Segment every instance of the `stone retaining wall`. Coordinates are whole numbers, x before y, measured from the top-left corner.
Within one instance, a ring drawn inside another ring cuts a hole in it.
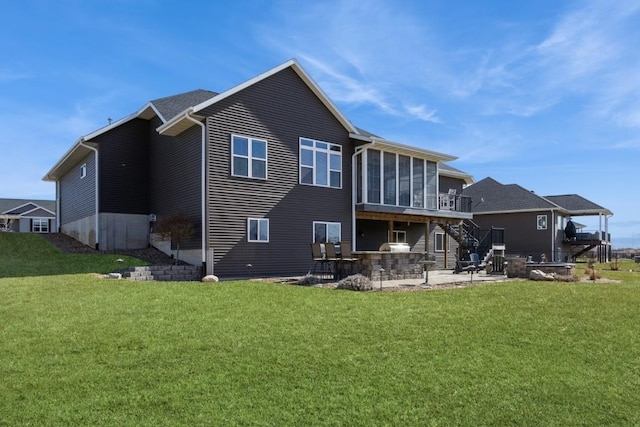
[[[164,281],[200,281],[201,277],[200,267],[189,265],[150,265],[152,266],[137,267],[133,267],[122,271],[122,277],[131,280],[138,280],[145,281],[149,280]]]
[[[575,264],[569,263],[527,263],[525,258],[508,258],[507,271],[507,277],[512,278],[529,278],[530,270],[539,270],[549,274],[553,273],[557,275],[564,276],[573,275],[575,267]]]

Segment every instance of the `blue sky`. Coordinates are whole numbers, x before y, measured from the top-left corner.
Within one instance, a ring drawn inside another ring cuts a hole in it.
[[[79,137],[131,113],[150,100],[198,88],[221,92],[295,57],[353,124],[391,140],[459,156],[452,165],[480,179],[489,176],[505,184],[516,183],[541,195],[579,194],[615,212],[609,223],[615,246],[640,246],[640,5],[636,0],[599,1],[538,1],[414,0],[275,1],[257,0],[212,1],[107,0],[77,1],[26,0],[3,3],[0,26],[0,197],[54,199],[54,185],[40,179]],[[576,219],[594,231],[598,227],[597,217]]]

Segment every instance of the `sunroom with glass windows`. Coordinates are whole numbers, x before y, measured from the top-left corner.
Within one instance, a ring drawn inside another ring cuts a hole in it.
[[[470,176],[446,180],[442,179],[442,164],[457,159],[452,156],[372,137],[367,142],[357,147],[353,156],[353,177],[354,231],[357,250],[373,250],[385,243],[404,240],[415,250],[429,252],[429,235],[433,226],[443,224],[458,225],[465,219],[471,219],[470,204],[460,195],[463,185],[472,181]]]

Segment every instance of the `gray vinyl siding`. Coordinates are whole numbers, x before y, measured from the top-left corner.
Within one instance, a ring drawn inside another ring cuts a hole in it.
[[[140,119],[134,119],[95,138],[92,140],[99,143],[100,184],[100,212],[149,215],[148,190],[149,146],[149,121]]]
[[[175,137],[169,137],[156,134],[155,129],[162,124],[158,118],[154,118],[150,124],[151,143],[149,153],[150,162],[149,175],[149,189],[150,211],[158,217],[180,213],[185,213],[192,219],[194,226],[194,232],[191,238],[181,244],[181,249],[195,249],[201,247],[201,152],[201,128],[197,125]]]
[[[544,253],[549,261],[551,258],[553,226],[551,212],[549,211],[501,214],[474,214],[474,222],[478,224],[481,229],[490,229],[491,227],[504,228],[506,251],[507,255],[532,256],[536,260],[540,259],[540,255]],[[537,215],[547,215],[547,230],[537,230]]]
[[[24,217],[39,218],[51,218],[55,217],[55,214],[53,214],[41,208],[35,210],[24,215]]]
[[[461,195],[464,181],[459,179],[448,177],[439,176],[439,193],[448,193],[449,189],[456,189],[457,195]]]
[[[208,234],[209,245],[214,251],[215,273],[222,277],[248,274],[247,264],[252,264],[251,273],[258,275],[291,275],[304,274],[312,267],[310,243],[313,239],[313,221],[341,222],[342,240],[351,240],[351,157],[353,150],[346,130],[291,69],[286,69],[210,107],[206,110],[209,166],[207,208],[210,216]],[[342,189],[299,185],[299,137],[304,137],[342,145]],[[236,134],[268,140],[268,180],[262,180],[231,176],[231,134]],[[266,243],[247,243],[247,219],[249,218],[269,218],[270,242]]]
[[[95,203],[96,199],[95,188],[96,171],[95,166],[95,154],[93,151],[76,165],[65,175],[60,179],[60,213],[59,224],[63,225],[95,214]],[[80,168],[84,163],[87,167],[87,173],[84,178],[80,178]]]

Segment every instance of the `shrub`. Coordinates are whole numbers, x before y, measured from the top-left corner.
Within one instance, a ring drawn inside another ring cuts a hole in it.
[[[373,286],[370,280],[366,277],[360,274],[356,274],[345,278],[338,282],[337,289],[344,289],[358,291],[369,291],[373,289]]]
[[[600,271],[599,271],[594,268],[587,268],[585,271],[585,275],[587,275],[589,279],[594,281],[601,278]]]
[[[310,274],[306,274],[306,275],[296,281],[295,284],[305,286],[309,286],[314,285],[319,283],[321,281],[315,276]]]

